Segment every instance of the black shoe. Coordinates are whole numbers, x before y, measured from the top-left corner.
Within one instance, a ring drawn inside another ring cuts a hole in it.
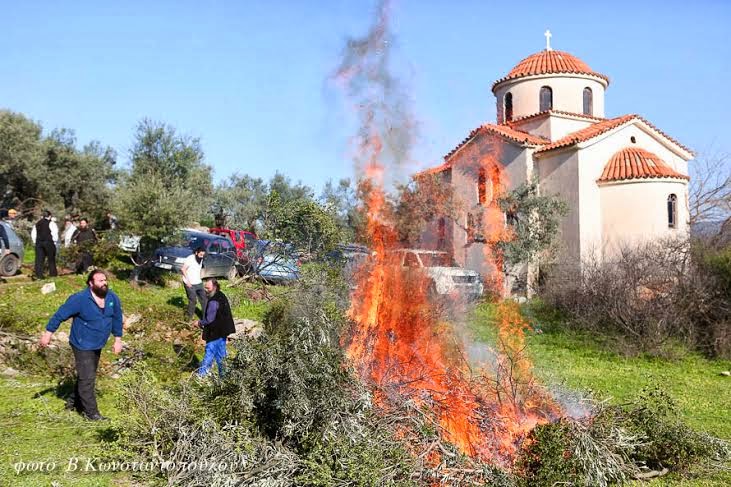
[[[104,421],[108,420],[108,418],[103,416],[99,413],[91,414],[91,415],[84,413],[83,415],[85,419],[89,420],[90,421]]]

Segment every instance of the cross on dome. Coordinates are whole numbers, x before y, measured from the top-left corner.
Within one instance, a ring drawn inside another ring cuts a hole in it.
[[[552,49],[550,45],[550,39],[552,36],[551,32],[547,29],[544,35],[546,38],[546,51],[551,51]]]

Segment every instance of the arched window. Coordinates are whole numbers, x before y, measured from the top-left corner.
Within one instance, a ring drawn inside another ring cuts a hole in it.
[[[552,90],[549,86],[544,86],[540,88],[539,99],[539,111],[543,112],[544,111],[553,109],[553,103]]]
[[[671,228],[677,228],[677,197],[675,194],[671,194],[668,196],[667,203],[668,227]]]
[[[512,93],[508,92],[504,98],[504,121],[511,121],[513,117],[513,97]]]
[[[583,114],[591,116],[593,115],[593,93],[590,87],[585,87],[583,91]]]

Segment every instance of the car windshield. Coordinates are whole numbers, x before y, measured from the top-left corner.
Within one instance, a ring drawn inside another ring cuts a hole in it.
[[[452,259],[450,258],[449,254],[445,253],[419,253],[419,256],[424,267],[452,267],[453,265]]]

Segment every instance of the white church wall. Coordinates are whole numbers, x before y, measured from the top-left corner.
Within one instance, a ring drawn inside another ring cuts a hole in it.
[[[594,121],[586,119],[578,120],[569,118],[559,115],[551,115],[549,118],[550,129],[549,130],[549,137],[551,141],[557,140],[571,133],[587,127],[593,123]]]
[[[559,260],[566,262],[577,262],[580,254],[580,225],[578,170],[578,156],[574,150],[569,150],[538,159],[536,163],[536,169],[540,182],[540,194],[557,196],[568,205],[568,213],[561,221],[560,227],[561,253]]]
[[[680,172],[682,168],[682,159],[663,144],[636,125],[629,125],[603,138],[598,138],[596,142],[579,150],[579,164],[581,251],[582,260],[594,257],[599,258],[608,251],[602,250],[608,243],[645,231],[649,238],[664,238],[668,230],[656,231],[656,226],[646,227],[645,223],[636,224],[629,220],[622,224],[625,211],[608,208],[600,186],[596,182],[600,177],[607,162],[616,152],[627,147],[638,147],[656,154],[667,163]],[[641,212],[643,208],[643,200],[650,206],[659,205],[666,210],[667,198],[672,192],[678,196],[678,233],[689,232],[687,194],[686,190],[678,192],[678,180],[670,179],[656,184],[656,186],[631,186],[636,195],[630,200],[638,204],[633,212]],[[653,188],[653,192],[642,196],[644,188]],[[663,195],[656,192],[665,187]],[[624,195],[630,190],[619,191]],[[636,143],[630,142],[633,136]],[[681,187],[686,188],[681,181]]]
[[[517,79],[502,83],[495,92],[498,105],[498,121],[502,122],[502,107],[505,94],[509,91],[513,96],[513,118],[531,115],[540,112],[539,94],[541,86],[550,86],[553,92],[553,109],[575,113],[583,114],[583,91],[585,87],[591,88],[593,93],[593,116],[604,117],[604,85],[595,78],[575,74],[550,74]]]
[[[604,260],[612,261],[617,258],[618,252],[623,246],[632,246],[673,237],[685,239],[688,235],[688,227],[679,223],[687,216],[687,184],[676,179],[668,179],[656,180],[634,180],[623,182],[604,184],[600,187],[602,214],[602,244]],[[676,228],[668,228],[667,198],[669,194],[677,194],[678,224]]]

